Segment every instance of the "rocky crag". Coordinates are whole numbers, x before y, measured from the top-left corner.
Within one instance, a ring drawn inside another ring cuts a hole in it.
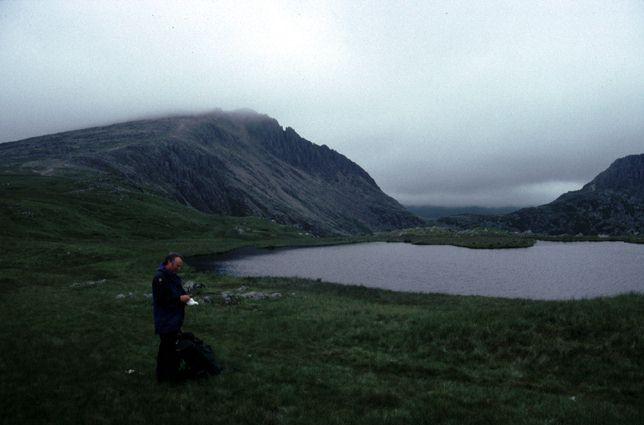
[[[437,221],[441,224],[461,228],[484,227],[495,227],[513,231],[555,235],[565,234],[574,235],[639,235],[644,234],[644,154],[626,156],[615,161],[580,190],[566,193],[551,203],[537,207],[521,209],[510,214],[490,216],[472,215],[451,216]]]
[[[291,128],[283,128],[275,119],[247,110],[232,112],[215,111],[207,114],[142,120],[55,134],[0,144],[4,172],[35,172],[43,174],[107,178],[131,188],[157,193],[205,212],[238,216],[252,215],[272,219],[280,223],[296,225],[314,234],[356,234],[419,225],[422,221],[405,210],[397,201],[383,193],[367,172],[346,157],[324,145],[320,146],[302,138]]]

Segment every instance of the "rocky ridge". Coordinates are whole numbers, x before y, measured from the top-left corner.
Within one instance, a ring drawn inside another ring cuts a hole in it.
[[[460,228],[485,227],[494,227],[512,231],[556,235],[639,235],[644,234],[644,154],[626,156],[615,161],[611,165],[579,190],[566,193],[549,204],[531,208],[525,208],[509,214],[492,216],[470,215],[460,215],[438,219],[439,224]]]
[[[114,178],[121,183],[141,190],[154,192],[205,212],[237,216],[254,215],[297,226],[314,234],[347,234],[366,233],[418,225],[423,221],[404,209],[397,201],[383,193],[367,172],[346,157],[324,145],[319,146],[301,137],[291,127],[283,128],[275,119],[250,111],[223,112],[218,110],[207,114],[170,117],[129,122],[32,138],[0,145],[5,170],[56,175],[91,175]]]

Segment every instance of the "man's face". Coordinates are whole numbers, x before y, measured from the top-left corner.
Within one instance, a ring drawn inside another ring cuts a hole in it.
[[[180,257],[176,257],[173,261],[169,262],[167,266],[166,267],[170,272],[176,273],[180,271],[183,265],[183,261]]]

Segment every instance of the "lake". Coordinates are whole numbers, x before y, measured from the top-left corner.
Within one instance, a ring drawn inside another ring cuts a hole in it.
[[[333,246],[263,250],[257,250],[252,254],[235,253],[218,261],[200,261],[197,267],[201,269],[205,266],[220,273],[238,276],[272,276],[301,277],[345,284],[351,284],[402,291],[552,300],[590,298],[632,292],[644,292],[644,245],[615,242],[580,242],[570,243],[538,241],[533,247],[517,249],[472,249],[450,246],[420,245],[381,242]]]

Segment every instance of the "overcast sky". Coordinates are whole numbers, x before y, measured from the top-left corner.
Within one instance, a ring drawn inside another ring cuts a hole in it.
[[[549,202],[565,191],[577,189],[620,156],[644,152],[644,1],[391,1],[275,1],[265,2],[223,1],[193,2],[25,2],[0,0],[0,142],[165,113],[250,108],[271,116],[313,142],[330,146],[367,169],[383,190],[405,204],[505,206],[527,206]]]

